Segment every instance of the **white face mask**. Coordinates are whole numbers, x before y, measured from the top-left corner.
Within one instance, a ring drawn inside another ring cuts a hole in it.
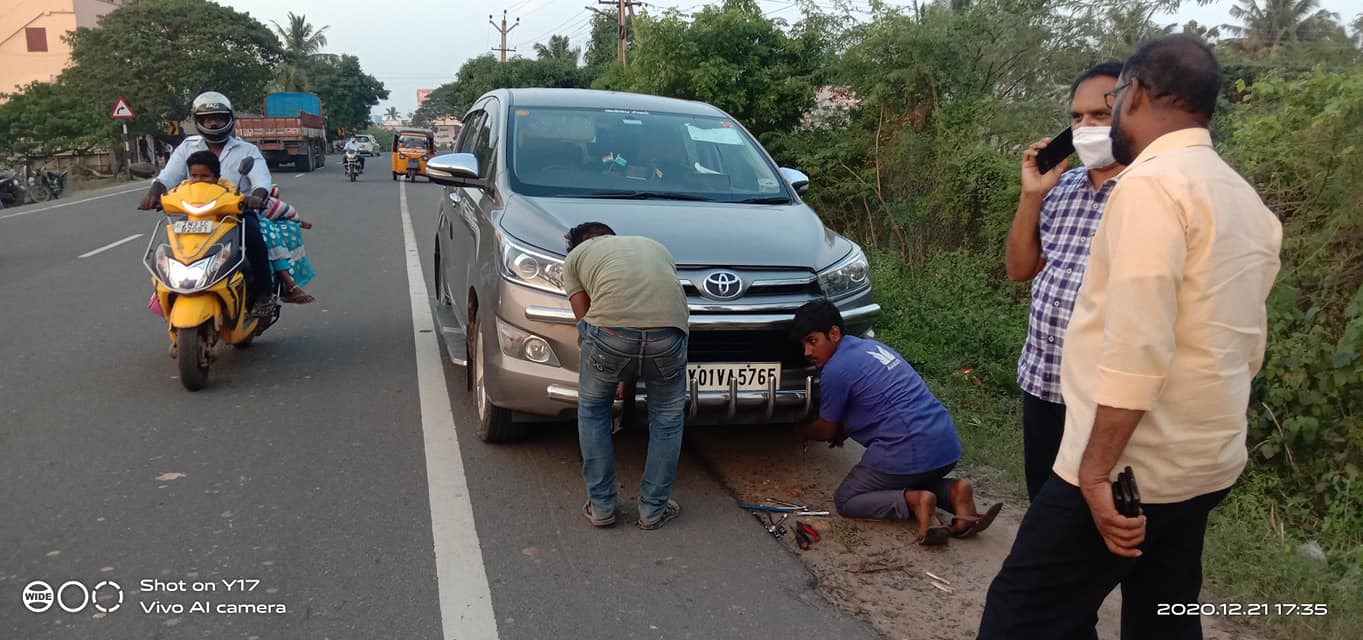
[[[1072,129],[1072,140],[1076,151],[1083,165],[1089,169],[1099,169],[1109,167],[1116,163],[1113,153],[1109,126],[1086,126]]]

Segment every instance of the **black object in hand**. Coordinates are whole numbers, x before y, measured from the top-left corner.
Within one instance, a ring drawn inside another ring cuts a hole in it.
[[[1073,143],[1071,128],[1067,128],[1051,139],[1045,148],[1038,151],[1036,159],[1038,171],[1042,174],[1048,173],[1054,168],[1064,162],[1075,150]]]
[[[1112,482],[1114,501],[1117,511],[1125,517],[1133,518],[1139,516],[1141,511],[1140,496],[1132,468],[1128,465],[1119,475],[1117,481]]]

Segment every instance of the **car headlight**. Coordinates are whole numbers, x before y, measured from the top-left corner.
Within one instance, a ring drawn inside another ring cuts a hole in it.
[[[563,261],[558,258],[520,246],[509,241],[503,241],[501,267],[502,275],[513,282],[548,292],[563,295]]]
[[[502,351],[507,356],[540,364],[557,367],[561,364],[549,343],[543,338],[520,329],[503,322],[497,322],[499,341]]]
[[[819,273],[819,280],[821,288],[826,296],[830,298],[838,298],[864,289],[870,286],[869,264],[864,254],[860,249],[856,249],[850,256],[831,267]]]

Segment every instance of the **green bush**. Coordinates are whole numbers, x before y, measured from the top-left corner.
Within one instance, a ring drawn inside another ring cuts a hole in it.
[[[1280,501],[1287,495],[1298,508],[1282,510],[1289,527],[1303,537],[1318,537],[1332,559],[1358,559],[1363,551],[1363,484],[1363,257],[1363,141],[1363,68],[1344,73],[1313,72],[1292,77],[1270,76],[1238,88],[1246,97],[1224,121],[1230,138],[1223,146],[1227,157],[1259,191],[1284,224],[1281,272],[1269,301],[1270,329],[1265,365],[1255,384],[1250,440],[1255,464],[1282,477]]]

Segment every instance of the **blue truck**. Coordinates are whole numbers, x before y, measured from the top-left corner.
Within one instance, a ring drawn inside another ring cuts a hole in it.
[[[287,164],[292,165],[297,171],[306,172],[325,164],[326,152],[326,127],[320,99],[316,94],[301,92],[283,92],[267,95],[263,107],[263,116],[239,116],[237,123],[237,136],[257,145],[272,169]]]

